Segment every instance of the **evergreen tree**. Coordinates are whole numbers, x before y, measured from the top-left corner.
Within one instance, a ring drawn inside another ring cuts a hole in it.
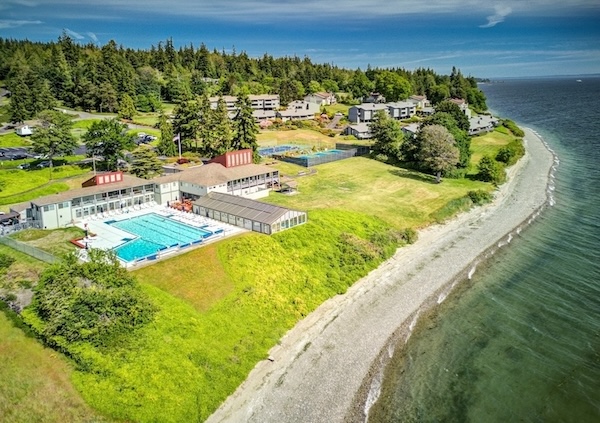
[[[129,94],[124,94],[119,104],[119,109],[118,113],[119,117],[123,119],[132,120],[136,113],[135,103]]]
[[[181,137],[181,144],[190,150],[193,144],[197,150],[200,126],[200,112],[198,100],[194,99],[186,99],[178,104],[174,109],[173,128],[173,132]]]
[[[254,162],[257,163],[261,160],[258,151],[257,136],[258,130],[253,116],[253,112],[250,101],[247,95],[239,96],[236,104],[238,111],[233,121],[234,127],[235,129],[232,144],[232,150],[248,149],[252,149]]]
[[[50,162],[50,169],[53,165],[53,157],[61,155],[71,155],[78,145],[71,131],[73,124],[71,119],[67,114],[52,110],[47,110],[42,112],[37,116],[41,124],[30,137],[33,144],[33,151],[39,154],[46,155]]]
[[[98,105],[100,113],[108,112],[113,113],[118,109],[118,99],[117,94],[113,86],[109,81],[104,81],[100,86],[98,90]]]
[[[375,113],[375,119],[370,125],[370,130],[375,141],[373,145],[373,149],[376,154],[381,154],[394,161],[399,159],[401,146],[404,138],[399,121],[392,119],[384,110],[380,110]]]
[[[142,145],[133,151],[130,172],[136,176],[141,178],[148,179],[158,176],[163,173],[162,163],[158,158],[156,154],[150,146]]]
[[[169,157],[173,157],[177,155],[178,148],[175,144],[173,140],[174,136],[172,124],[168,120],[165,114],[161,112],[159,116],[159,120],[158,125],[161,133],[159,142],[157,146],[157,150],[159,154],[165,156]]]
[[[223,154],[228,151],[231,151],[232,147],[233,133],[231,120],[229,118],[225,102],[222,97],[218,99],[217,108],[210,113],[209,129],[207,134],[208,138],[208,143],[204,142],[203,147],[206,149],[205,152],[209,157],[214,157]]]

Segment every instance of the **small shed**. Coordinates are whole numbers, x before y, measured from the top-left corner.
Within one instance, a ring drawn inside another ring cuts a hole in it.
[[[22,136],[29,136],[33,133],[31,128],[27,125],[21,125],[23,126],[19,126],[16,130],[17,135]]]

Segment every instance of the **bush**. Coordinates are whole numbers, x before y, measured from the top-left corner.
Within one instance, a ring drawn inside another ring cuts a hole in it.
[[[501,124],[512,132],[512,134],[518,137],[522,137],[524,136],[524,132],[512,121],[508,119],[502,119]]]
[[[485,182],[490,182],[495,185],[499,185],[505,182],[506,178],[506,175],[503,164],[490,157],[486,155],[480,161],[478,165],[478,171],[477,178]]]
[[[387,155],[381,153],[374,155],[374,159],[383,163],[387,163],[389,158],[388,157]]]
[[[31,321],[32,325],[49,345],[69,352],[70,343],[82,341],[97,347],[111,347],[123,344],[136,328],[142,326],[152,320],[155,308],[139,287],[127,270],[121,267],[113,252],[92,249],[89,253],[90,262],[80,264],[74,254],[66,256],[64,260],[49,267],[43,272],[36,288],[31,310],[33,314]]]
[[[0,270],[9,268],[15,261],[16,259],[6,254],[0,253]]]
[[[491,201],[493,197],[491,193],[482,190],[479,190],[475,191],[468,191],[467,195],[475,205],[482,205],[491,202]]]
[[[497,154],[495,159],[500,162],[504,163],[506,166],[510,166],[516,163],[525,153],[525,149],[520,139],[515,139],[507,145],[499,150]]]

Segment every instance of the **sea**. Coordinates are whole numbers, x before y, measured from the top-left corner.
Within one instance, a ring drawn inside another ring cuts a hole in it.
[[[390,362],[385,369],[379,399],[368,411],[368,423],[411,422],[600,422],[600,76],[510,79],[480,85],[492,113],[537,131],[558,157],[559,164],[549,190],[550,203],[535,220],[464,283],[437,308],[420,321],[406,344],[398,345]]]

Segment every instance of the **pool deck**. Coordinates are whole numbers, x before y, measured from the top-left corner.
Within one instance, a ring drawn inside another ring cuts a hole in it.
[[[119,221],[154,213],[205,230],[215,232],[221,228],[222,232],[209,237],[199,246],[243,232],[247,230],[222,222],[211,219],[189,212],[185,212],[159,205],[143,205],[126,208],[119,212],[105,213],[101,216],[93,216],[85,218],[75,225],[93,234],[78,241],[81,245],[104,250],[111,250],[124,243],[124,239],[138,238],[137,236],[106,223],[106,222]],[[127,267],[132,267],[142,262],[121,262]],[[178,253],[177,249],[162,254],[171,256]],[[189,247],[184,250],[189,252]]]

